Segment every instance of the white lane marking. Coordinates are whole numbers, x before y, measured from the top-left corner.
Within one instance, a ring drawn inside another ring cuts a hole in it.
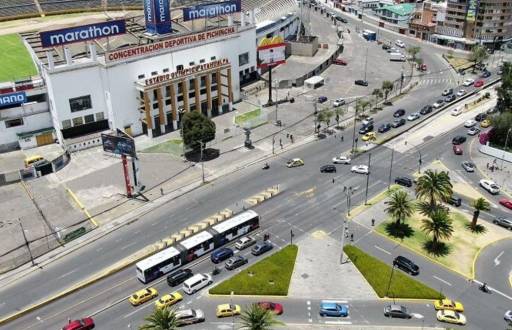
[[[501,251],[498,255],[494,260],[494,265],[496,268],[499,264],[500,266],[501,261],[499,259],[504,253],[504,251]]]
[[[498,294],[499,294],[507,299],[512,301],[512,297],[509,296],[504,293],[489,286],[488,287],[489,290],[494,292]],[[483,283],[477,280],[474,280],[474,282],[480,285],[484,284]]]
[[[353,323],[349,321],[325,321],[325,324],[331,324],[346,325],[350,325]]]
[[[348,304],[348,301],[346,300],[330,299],[324,299],[320,302],[329,303],[333,303],[344,304]]]
[[[411,316],[418,319],[422,319],[425,317],[421,314],[417,313],[411,313]]]
[[[434,275],[433,278],[434,278],[440,281],[449,286],[452,286],[452,284],[448,282],[447,281],[440,278]]]
[[[389,255],[391,255],[393,254],[388,251],[382,248],[377,245],[374,245],[375,248]]]
[[[71,271],[70,271],[64,274],[57,278],[59,279],[63,278],[75,272],[76,271],[78,270],[76,269]]]
[[[137,241],[134,241],[122,247],[121,250],[123,250],[137,243],[135,242]]]

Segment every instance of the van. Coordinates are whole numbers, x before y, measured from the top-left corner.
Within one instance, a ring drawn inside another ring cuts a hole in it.
[[[394,52],[396,53],[390,53],[390,61],[398,61],[405,62],[406,60],[406,56],[398,52]]]
[[[204,287],[213,283],[211,276],[207,274],[196,274],[190,278],[185,281],[183,285],[183,291],[188,294],[190,295],[196,293],[196,292]]]
[[[33,164],[39,161],[43,160],[45,159],[41,156],[39,155],[34,155],[25,158],[24,163],[25,167],[29,167]]]

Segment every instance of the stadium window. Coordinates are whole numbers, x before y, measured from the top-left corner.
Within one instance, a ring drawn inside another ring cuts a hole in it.
[[[27,103],[34,102],[42,102],[46,101],[46,95],[44,94],[37,94],[35,95],[27,96]]]
[[[195,64],[195,62],[193,61],[191,62],[189,62],[189,66],[194,66]]]
[[[84,116],[84,121],[87,125],[87,123],[91,123],[94,122],[94,116],[95,115],[92,114]]]
[[[216,60],[216,56],[212,56],[211,58],[211,62],[212,61]]]
[[[212,74],[212,79],[211,83],[214,84],[218,83],[217,82],[217,76],[214,72],[214,74]]]
[[[90,95],[85,95],[87,96],[82,96],[74,98],[69,99],[69,101],[71,112],[76,112],[85,110],[90,109],[92,108],[92,104]]]
[[[189,80],[189,90],[193,90],[195,87],[195,79],[191,79],[193,80]]]
[[[158,104],[156,101],[154,104],[153,102],[152,108],[154,109],[158,109]]]
[[[104,120],[104,113],[102,112],[98,112],[100,113],[96,113],[95,116],[96,117],[96,121]]]
[[[201,63],[199,64],[205,63],[205,59],[200,59],[199,63]]]
[[[239,66],[241,66],[245,65],[249,63],[249,53],[247,52],[242,54],[241,54],[237,57],[239,57]]]
[[[145,75],[144,74],[140,74],[139,76],[138,74],[138,79],[144,79],[145,77]]]
[[[153,99],[156,100],[157,100],[158,96],[157,91],[155,88],[153,91]]]
[[[206,77],[204,76],[203,75],[200,79],[200,86],[203,87],[206,85]]]
[[[169,97],[171,95],[171,91],[170,86],[166,86],[165,88],[166,92],[166,97]]]
[[[76,126],[83,125],[83,118],[81,117],[77,117],[72,119],[73,123],[73,126]]]
[[[141,100],[144,100],[144,93],[141,91],[139,91],[139,96]]]
[[[21,118],[15,118],[17,119],[7,120],[6,119],[5,124],[6,128],[10,128],[20,126],[24,125],[23,124],[23,119]]]
[[[63,120],[62,123],[62,129],[66,129],[71,127],[72,126],[71,124],[71,120],[67,119],[69,120]]]
[[[183,84],[179,83],[176,85],[178,86],[177,90],[177,94],[182,94],[183,90],[182,92],[182,85]]]
[[[183,71],[184,67],[183,65],[177,65],[176,67],[176,71]]]
[[[169,68],[164,68],[163,71],[163,73],[168,73],[169,72]]]
[[[165,105],[171,105],[171,100],[169,99],[165,101]]]
[[[181,95],[177,97],[177,102],[182,102],[183,100],[183,96]]]
[[[151,74],[153,76],[155,76],[159,73],[157,71],[153,71]]]

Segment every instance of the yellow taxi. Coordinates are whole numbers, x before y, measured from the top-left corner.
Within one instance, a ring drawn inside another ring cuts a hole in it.
[[[183,300],[183,296],[179,293],[178,292],[174,292],[169,294],[164,295],[158,300],[155,303],[156,308],[161,309],[165,309],[163,308],[169,307],[179,302],[179,301]]]
[[[216,315],[218,317],[227,317],[236,315],[240,315],[241,311],[241,309],[239,305],[233,304],[222,304],[217,306]]]
[[[151,287],[152,288],[148,288],[140,290],[136,292],[128,299],[130,303],[134,306],[137,306],[146,302],[158,296],[158,294],[157,290]]]
[[[452,310],[457,312],[461,312],[465,311],[463,306],[460,302],[451,300],[452,299],[441,299],[443,300],[438,300],[434,301],[434,308],[437,310]]]
[[[482,128],[486,128],[490,126],[491,125],[491,121],[488,119],[483,120],[480,124],[480,125]]]
[[[466,317],[462,314],[454,311],[448,310],[439,310],[436,315],[438,321],[455,324],[464,325],[466,324]]]
[[[363,134],[362,140],[365,141],[372,141],[376,139],[376,133],[374,132],[369,132],[364,135]]]
[[[288,161],[286,166],[289,168],[302,166],[304,165],[304,161],[302,159],[298,158],[294,158],[289,161]]]

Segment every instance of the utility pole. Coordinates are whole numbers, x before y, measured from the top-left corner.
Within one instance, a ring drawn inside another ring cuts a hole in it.
[[[370,172],[371,158],[371,153],[369,153],[368,156],[368,170],[366,183],[365,200],[365,205],[367,205],[368,192],[369,180],[370,175],[371,171]]]
[[[505,138],[505,143],[502,156],[501,163],[501,169],[502,171],[504,167],[504,163],[505,153],[507,148],[509,135],[512,130],[512,128],[509,128],[507,131],[506,140]]]
[[[200,154],[200,158],[202,170],[202,182],[204,185],[205,181],[204,162],[203,159],[203,150],[205,142],[199,141],[200,143],[200,149],[201,147]]]
[[[232,290],[230,293],[230,304],[231,306],[229,307],[233,308],[234,307],[233,304],[233,297],[234,293]],[[232,330],[235,330],[234,313],[232,315]]]
[[[18,222],[20,226],[22,232],[26,247],[27,247],[29,254],[32,265],[32,266],[36,266],[36,264],[33,257],[29,244],[29,243],[26,236],[25,231],[20,218],[18,218]]]
[[[391,157],[391,161],[389,175],[388,189],[389,191],[391,183],[392,177],[392,171],[393,163],[394,153],[394,149],[392,149]]]
[[[268,96],[268,102],[267,102],[269,106],[272,105],[272,71],[272,65],[269,65],[269,74],[268,81],[269,85]]]
[[[364,81],[366,81],[367,75],[367,65],[368,51],[368,47],[367,45],[366,50],[365,62],[364,71]]]
[[[274,156],[275,152],[275,135],[273,135],[272,138],[272,153]]]
[[[356,99],[356,103],[354,117],[353,129],[352,146],[352,154],[355,154],[355,144],[356,126],[356,121],[358,108],[357,104],[358,104],[359,99]]]
[[[402,91],[404,79],[403,69],[403,67],[401,71],[400,84],[400,93],[398,94],[402,94]]]
[[[344,250],[345,234],[345,229],[347,225],[347,222],[345,218],[343,221],[341,240],[341,251],[340,264],[343,264],[343,257],[344,253],[343,248]]]

